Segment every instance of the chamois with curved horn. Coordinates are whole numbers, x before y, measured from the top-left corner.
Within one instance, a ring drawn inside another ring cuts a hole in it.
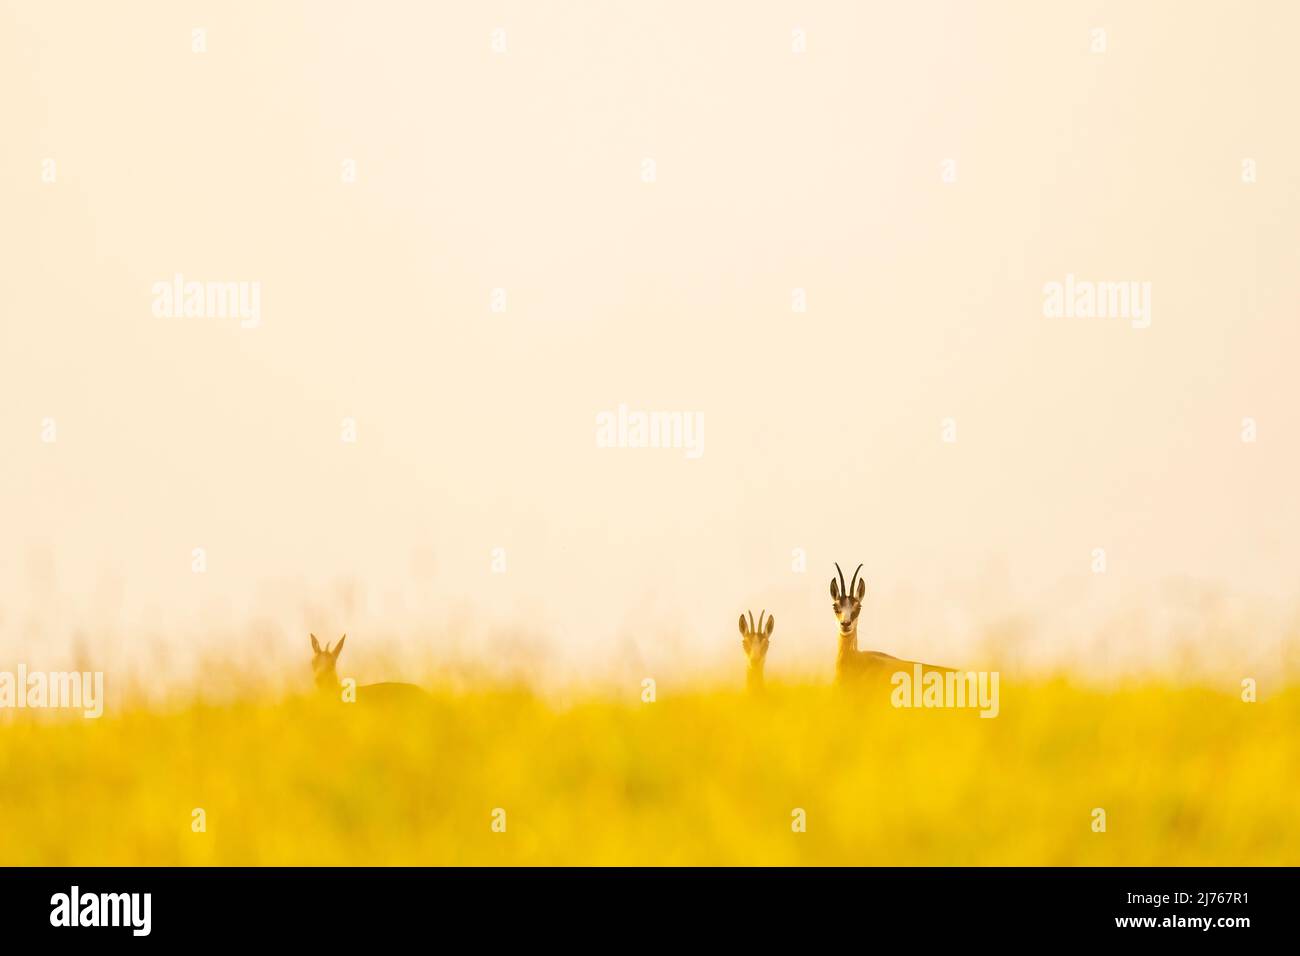
[[[756,627],[751,610],[747,612],[749,616],[747,623],[745,613],[739,616],[739,629],[742,636],[742,645],[747,661],[746,685],[749,691],[756,693],[762,691],[763,687],[765,659],[771,635],[774,629],[774,616],[768,616],[764,625],[765,608],[760,613]]]
[[[332,649],[328,642],[323,649],[314,634],[309,634],[313,655],[311,665],[316,686],[323,693],[343,699],[342,692],[343,685],[337,674],[336,665],[347,635],[343,635]],[[396,682],[382,682],[356,686],[356,701],[371,703],[399,700],[413,700],[427,698],[426,694],[418,685]]]
[[[842,569],[835,563],[838,579],[832,578],[830,588],[838,629],[838,646],[835,664],[835,682],[840,685],[866,678],[888,679],[895,671],[905,668],[910,669],[919,662],[899,658],[881,651],[859,650],[857,641],[858,621],[866,591],[866,579],[858,580],[862,564],[854,571],[851,581],[846,588]],[[951,669],[928,664],[920,664],[923,671],[947,671]]]

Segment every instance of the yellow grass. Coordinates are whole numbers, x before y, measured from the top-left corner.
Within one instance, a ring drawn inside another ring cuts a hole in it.
[[[1226,693],[1150,686],[1108,693],[1056,683],[1002,684],[1000,716],[982,720],[972,711],[905,710],[864,704],[822,687],[776,687],[757,703],[734,691],[662,693],[654,704],[597,698],[559,709],[521,691],[434,695],[426,706],[379,709],[298,699],[271,704],[197,705],[169,713],[143,710],[94,720],[5,720],[0,730],[0,864],[1300,864],[1300,825],[1294,794],[1300,775],[1300,695],[1292,691],[1252,704]],[[1105,808],[1107,832],[1092,832],[1093,808]],[[192,832],[193,809],[205,810],[207,832]],[[807,833],[791,831],[796,807],[806,812]],[[505,809],[506,832],[491,830],[495,808]]]

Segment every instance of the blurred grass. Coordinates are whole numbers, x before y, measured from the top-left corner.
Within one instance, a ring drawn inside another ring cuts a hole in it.
[[[188,706],[167,712],[142,709],[95,720],[8,720],[0,726],[0,865],[372,864],[929,864],[1168,865],[1300,863],[1300,819],[1295,814],[1294,785],[1300,778],[1300,694],[1292,690],[1249,705],[1233,694],[1151,685],[1105,692],[1053,682],[1003,683],[999,717],[981,720],[975,711],[899,710],[816,686],[774,687],[759,701],[733,691],[692,691],[646,704],[595,697],[560,708],[520,690],[433,694],[424,705],[380,708],[293,698],[274,703]],[[1107,833],[1092,832],[1092,809],[1106,809]],[[791,832],[793,809],[806,811],[807,833]],[[205,809],[207,832],[191,831],[192,809]],[[506,810],[506,833],[491,831],[493,809]]]

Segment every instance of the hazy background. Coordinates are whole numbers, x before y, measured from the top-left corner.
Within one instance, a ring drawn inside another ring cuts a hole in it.
[[[0,664],[193,676],[196,660],[218,654],[289,682],[306,680],[307,632],[350,635],[342,669],[363,678],[515,672],[541,683],[742,675],[736,615],[765,608],[777,616],[768,675],[830,676],[834,639],[827,587],[835,560],[869,581],[861,645],[952,664],[1064,666],[1096,674],[1201,670],[1229,685],[1295,664],[1300,563],[1298,347],[1300,133],[1294,121],[1300,10],[1292,3],[78,3],[3,3],[0,36]],[[153,316],[151,286],[179,271],[188,279],[260,281],[262,324]],[[705,454],[596,447],[595,415],[619,406],[704,413]],[[1153,324],[1043,317],[1043,283],[1077,278],[1152,282]],[[342,418],[356,418],[357,443],[340,441]],[[1108,572],[1092,574],[1092,549],[1106,548]],[[207,29],[207,53],[192,53],[192,29]],[[507,312],[488,309],[495,287],[507,289]],[[1258,421],[1258,442],[1240,440],[1245,416]],[[1106,30],[1106,53],[1090,53],[1094,27]],[[1258,183],[1242,183],[1244,158],[1257,161]],[[202,547],[209,570],[192,573],[191,549]],[[793,288],[806,289],[807,312],[791,311]],[[657,182],[641,182],[642,159],[656,161]],[[57,182],[41,182],[44,159],[57,161]]]

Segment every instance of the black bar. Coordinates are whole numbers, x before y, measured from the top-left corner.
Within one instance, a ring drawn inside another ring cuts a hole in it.
[[[720,939],[807,942],[811,933],[852,924],[855,934],[916,931],[926,940],[940,938],[997,941],[1129,937],[1152,942],[1204,939],[1227,945],[1285,933],[1291,922],[1300,870],[1216,868],[980,869],[879,868],[865,869],[575,869],[41,868],[0,870],[0,921],[8,940],[94,943],[246,943],[269,937],[314,944],[415,938],[451,946],[456,933],[474,931],[494,945],[509,937],[531,942],[599,931],[601,938],[648,937],[705,926]],[[135,933],[145,927],[143,896],[133,898],[134,908],[117,895],[103,912],[120,912],[119,926],[54,926],[51,921],[71,912],[71,888],[76,885],[82,913],[93,919],[102,894],[149,894],[148,935]],[[58,893],[67,898],[68,907],[57,915]]]

